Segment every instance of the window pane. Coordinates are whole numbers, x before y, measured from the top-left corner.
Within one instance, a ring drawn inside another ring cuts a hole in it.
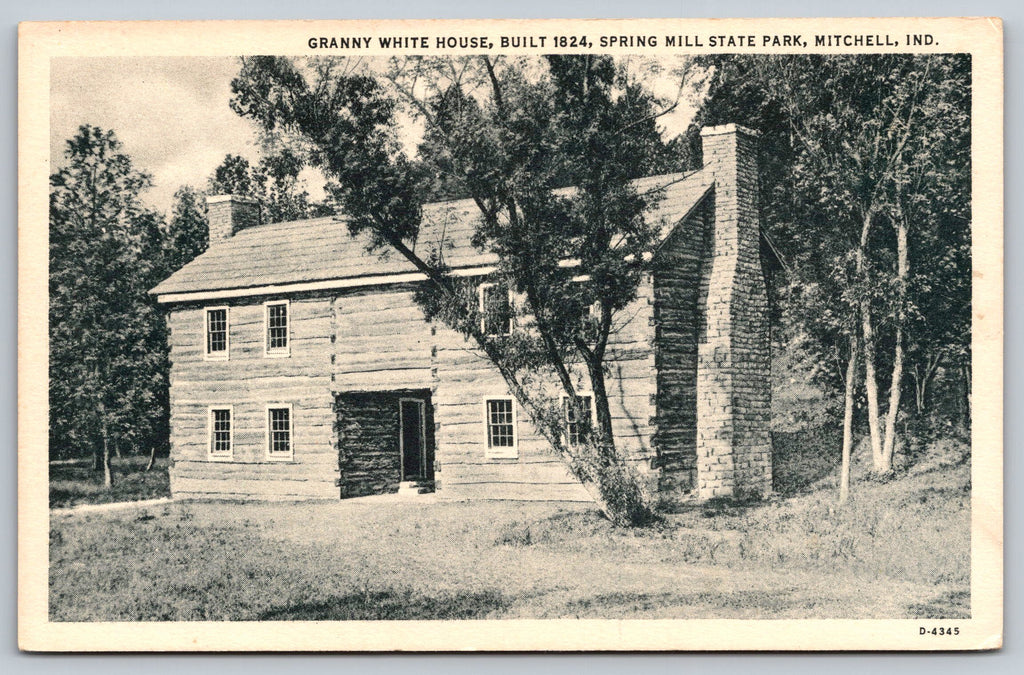
[[[230,454],[231,450],[231,414],[229,409],[211,410],[212,421],[211,448],[211,454]]]
[[[273,454],[289,454],[291,450],[290,425],[290,409],[287,408],[269,409],[270,439],[270,452]]]
[[[268,350],[285,350],[288,346],[288,304],[276,304],[274,305],[268,305],[267,326],[267,344]]]
[[[511,312],[507,289],[501,286],[491,284],[481,286],[481,311],[483,315],[483,330],[486,335],[508,335],[511,331]]]
[[[488,447],[514,447],[515,443],[513,418],[512,401],[504,399],[487,400],[487,419]]]
[[[590,396],[578,396],[580,406],[583,417],[582,424],[575,408],[568,397],[563,398],[563,406],[566,423],[566,433],[567,441],[570,446],[577,446],[585,442],[587,438],[587,431],[589,423],[592,418],[592,400]]]
[[[227,349],[227,309],[207,310],[207,353],[211,353],[225,352]]]

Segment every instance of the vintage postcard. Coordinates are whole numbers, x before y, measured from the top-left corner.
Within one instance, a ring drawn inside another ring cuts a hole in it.
[[[1002,646],[1002,27],[999,19],[885,19],[27,23],[19,28],[19,639],[22,650],[46,651],[986,650]]]

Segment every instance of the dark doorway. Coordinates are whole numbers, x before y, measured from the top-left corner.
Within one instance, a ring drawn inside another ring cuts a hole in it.
[[[403,389],[399,390],[364,392],[339,392],[335,394],[336,425],[340,495],[344,498],[398,492],[401,481],[431,481],[434,477],[434,424],[430,389]]]
[[[426,436],[425,404],[424,400],[403,398],[399,400],[400,436],[400,447],[402,458],[402,481],[428,479]]]

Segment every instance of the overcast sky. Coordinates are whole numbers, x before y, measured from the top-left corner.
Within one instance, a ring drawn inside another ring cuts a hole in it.
[[[73,136],[79,126],[86,123],[113,130],[137,168],[152,175],[154,186],[145,197],[148,204],[166,213],[170,209],[173,193],[183,184],[201,188],[226,154],[242,155],[254,163],[258,160],[255,129],[251,123],[235,114],[229,107],[231,81],[240,66],[235,57],[170,57],[84,58],[54,58],[51,63],[51,101],[50,156],[53,170],[61,165],[66,140]],[[683,132],[693,115],[692,105],[684,101],[673,114],[661,119],[670,136]],[[658,95],[674,99],[679,81],[665,73],[649,83]],[[306,188],[314,198],[322,197],[321,181],[313,171],[306,171]]]
[[[240,154],[252,160],[256,157],[253,126],[229,109],[230,83],[238,68],[237,59],[224,57],[204,58],[133,57],[129,58],[59,58],[51,62],[51,102],[50,157],[54,169],[61,165],[66,140],[74,135],[79,126],[87,123],[113,130],[137,167],[153,175],[154,187],[146,197],[151,205],[163,211],[168,210],[174,193],[181,185],[190,184],[200,188],[226,154]]]

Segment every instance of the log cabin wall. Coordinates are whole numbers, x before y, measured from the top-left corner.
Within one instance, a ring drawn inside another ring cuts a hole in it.
[[[237,301],[175,306],[169,313],[171,374],[170,381],[172,466],[169,474],[174,498],[305,499],[337,498],[337,455],[333,421],[333,399],[330,389],[330,361],[333,313],[329,299],[292,297],[289,301],[289,355],[282,357],[265,357],[264,301],[280,298],[248,298]],[[292,459],[284,460],[268,457],[267,405],[291,405]],[[205,306],[228,306],[229,330],[228,358],[222,361],[205,359]],[[209,407],[232,406],[232,448],[230,459],[210,459]]]
[[[704,262],[710,245],[708,207],[707,203],[699,208],[667,239],[658,253],[654,271],[655,323],[655,356],[657,384],[656,430],[654,440],[658,453],[660,471],[659,491],[664,501],[677,502],[690,496],[696,485],[697,455],[697,352],[698,334],[701,328],[701,305],[706,293],[707,282]]]
[[[414,392],[427,397],[439,495],[451,499],[590,500],[589,496],[515,403],[517,447],[515,458],[488,458],[483,400],[491,396],[509,396],[500,374],[466,339],[443,326],[427,324],[414,300],[412,286],[361,288],[324,297],[290,299],[290,355],[284,359],[264,356],[264,298],[239,300],[229,306],[229,360],[205,360],[205,305],[181,306],[171,310],[173,495],[178,498],[334,498],[395,491],[399,477],[396,444],[398,397]],[[608,391],[618,447],[645,478],[649,490],[657,489],[659,472],[651,470],[656,414],[655,354],[652,345],[654,318],[654,284],[648,275],[635,302],[616,316],[616,331],[608,347]],[[290,462],[268,460],[266,449],[266,407],[274,403],[292,405],[294,457]],[[233,447],[230,461],[209,459],[209,407],[232,406]],[[338,401],[348,400],[348,417],[343,419]],[[350,405],[362,395],[374,405]],[[590,389],[579,370],[580,392]]]
[[[591,500],[516,403],[517,450],[515,458],[487,458],[483,407],[486,396],[508,396],[508,390],[498,371],[467,340],[450,329],[425,322],[411,286],[383,286],[338,293],[332,296],[290,299],[290,356],[277,358],[264,356],[264,297],[229,303],[229,358],[225,361],[205,361],[205,306],[179,306],[170,312],[172,376],[172,491],[176,498],[330,499],[395,491],[397,484],[397,399],[413,390],[427,396],[436,450],[438,496],[453,499]],[[649,277],[642,283],[638,300],[616,315],[616,329],[608,347],[608,393],[617,445],[641,473],[649,490],[657,490],[659,473],[650,469],[654,451],[651,439],[656,426],[654,351],[651,347],[654,321],[654,284]],[[266,455],[266,405],[292,405],[294,454],[292,461],[270,461]],[[233,440],[230,461],[209,459],[209,408],[231,405]],[[348,423],[359,417],[358,430],[350,427],[344,458],[338,450],[347,441],[337,399],[376,392],[377,421],[366,417],[374,406],[349,407]],[[581,392],[590,389],[580,370]]]
[[[334,339],[331,348],[331,388],[336,400],[335,418],[341,497],[349,497],[397,492],[401,476],[399,408],[401,398],[408,397],[425,400],[428,454],[433,462],[434,423],[431,414],[431,392],[434,382],[432,370],[432,330],[414,299],[414,287],[409,284],[360,288],[336,294],[331,301]]]
[[[435,382],[433,400],[435,408],[438,495],[450,499],[501,499],[590,501],[589,495],[534,427],[528,415],[515,402],[517,447],[512,458],[488,457],[484,405],[487,398],[509,397],[508,390],[498,371],[470,341],[444,327],[435,327]],[[645,477],[648,489],[656,489],[657,477],[650,469],[652,423],[655,391],[654,358],[650,343],[653,315],[653,292],[649,278],[641,287],[639,299],[617,316],[618,330],[609,345],[609,364],[608,393],[618,447]],[[580,370],[577,374],[581,394],[589,390]]]
[[[361,288],[335,295],[331,302],[335,338],[331,350],[331,387],[334,392],[354,391],[358,392],[415,389],[430,389],[433,385],[432,362],[432,330],[414,299],[414,287],[409,284]]]

